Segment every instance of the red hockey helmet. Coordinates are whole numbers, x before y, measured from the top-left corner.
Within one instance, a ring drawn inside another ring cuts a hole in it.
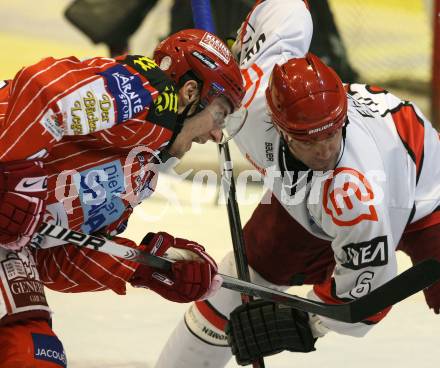
[[[312,53],[308,53],[304,58],[294,58],[281,65],[276,65],[272,72],[266,92],[266,101],[274,124],[295,139],[305,141],[324,138],[341,127],[345,123],[347,112],[347,97],[342,82],[335,72]]]
[[[156,48],[154,52],[154,59],[159,66],[163,70],[174,80],[176,84],[179,84],[181,77],[191,70],[203,84],[201,94],[201,102],[203,106],[207,106],[216,96],[223,95],[228,98],[235,108],[239,108],[244,95],[244,90],[242,77],[238,66],[227,46],[216,36],[208,32],[196,29],[189,29],[175,33],[160,43]]]

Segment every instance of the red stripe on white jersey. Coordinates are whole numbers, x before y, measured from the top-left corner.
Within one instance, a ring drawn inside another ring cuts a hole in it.
[[[409,154],[415,163],[416,166],[417,178],[421,171],[423,163],[424,147],[424,140],[425,130],[423,121],[417,114],[412,105],[400,105],[397,109],[392,111],[391,114],[398,133]]]

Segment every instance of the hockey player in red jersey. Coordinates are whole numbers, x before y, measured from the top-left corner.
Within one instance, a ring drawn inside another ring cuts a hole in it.
[[[254,282],[283,290],[294,285],[309,284],[314,286],[309,298],[328,303],[339,303],[359,298],[394,277],[397,273],[396,250],[405,251],[414,263],[427,258],[440,259],[440,170],[437,163],[440,158],[440,145],[438,133],[417,107],[380,88],[357,84],[343,86],[338,76],[312,54],[307,55],[312,29],[306,6],[303,1],[267,0],[259,3],[248,17],[234,46],[246,84],[246,93],[243,103],[249,110],[248,122],[234,139],[241,152],[261,174],[268,191],[244,228],[244,237],[251,278]],[[315,350],[315,340],[330,331],[361,337],[387,315],[388,309],[360,323],[348,324],[259,301],[243,306],[238,295],[223,289],[211,298],[193,303],[168,340],[156,364],[156,368],[181,367],[224,367],[231,358],[230,344],[239,364],[249,364],[260,357],[286,350],[304,352]],[[423,290],[428,306],[436,313],[440,313],[440,283]],[[234,257],[230,252],[218,266],[222,273],[236,275]],[[229,326],[228,336],[224,331]]]
[[[133,241],[116,236],[124,230],[133,207],[153,193],[157,177],[156,165],[162,152],[181,158],[194,142],[220,141],[226,116],[240,106],[244,91],[238,65],[222,42],[212,34],[195,30],[185,30],[167,39],[179,53],[163,59],[160,67],[153,60],[143,56],[127,55],[114,59],[97,57],[81,61],[73,57],[60,59],[46,58],[34,65],[22,69],[12,80],[3,81],[0,88],[0,367],[65,367],[67,363],[62,345],[50,327],[50,313],[42,285],[61,292],[97,291],[109,289],[124,295],[127,282],[136,287],[146,287],[175,302],[187,302],[204,298],[220,286],[216,264],[200,244],[162,232],[146,234],[139,247],[158,255],[177,255],[171,271],[167,273],[101,253],[64,244],[52,248],[31,250],[27,244],[43,219],[74,230],[106,236],[121,244],[138,247]],[[168,77],[160,68],[178,70],[179,74]],[[50,239],[38,239],[43,247]]]

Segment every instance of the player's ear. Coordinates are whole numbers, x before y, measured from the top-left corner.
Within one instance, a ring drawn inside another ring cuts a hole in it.
[[[179,93],[179,107],[183,107],[184,108],[190,104],[196,102],[199,98],[200,94],[199,87],[198,83],[194,80],[189,80],[184,83],[184,85],[180,88]]]

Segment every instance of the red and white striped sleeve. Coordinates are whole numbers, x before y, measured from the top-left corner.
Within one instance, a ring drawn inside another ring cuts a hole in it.
[[[129,280],[138,266],[138,264],[127,260],[120,259],[116,257],[85,248],[81,248],[71,245],[65,246],[34,250],[34,254],[40,277],[46,287],[56,291],[73,293],[80,292],[92,292],[110,289],[118,294],[125,294],[127,280]],[[116,237],[111,240],[134,248],[138,246],[132,241],[128,239],[120,237]]]
[[[128,56],[119,59],[95,58],[81,61],[73,57],[60,59],[48,58],[21,70],[10,83],[8,87],[8,100],[3,102],[7,107],[0,119],[0,161],[7,161],[30,158],[46,157],[55,143],[61,141],[64,136],[92,134],[116,146],[132,146],[143,144],[154,150],[164,146],[172,136],[177,115],[177,96],[172,83],[150,58],[138,56]],[[164,110],[166,114],[156,114],[157,109]]]

